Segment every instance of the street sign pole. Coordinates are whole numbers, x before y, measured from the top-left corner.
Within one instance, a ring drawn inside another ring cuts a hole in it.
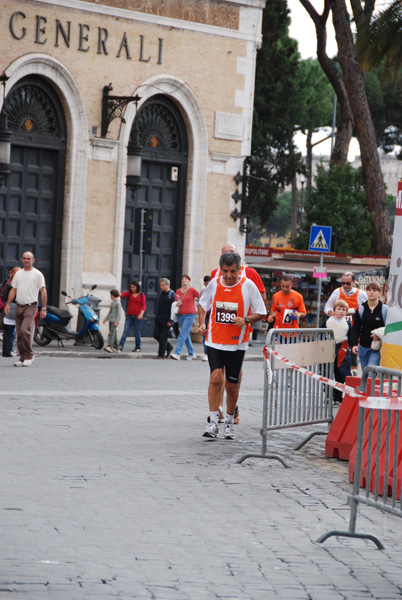
[[[317,303],[317,311],[316,324],[316,328],[319,328],[320,322],[320,313],[321,301],[322,281],[322,277],[318,278],[318,282]],[[323,267],[323,260],[324,254],[322,251],[320,254],[320,269],[324,268]]]
[[[324,252],[330,252],[332,228],[327,226],[311,225],[310,235],[309,250],[312,251],[316,251],[320,252],[320,264],[319,273],[313,275],[318,278],[317,305],[316,326],[319,329],[320,319],[321,297],[322,286],[323,268],[323,258]]]

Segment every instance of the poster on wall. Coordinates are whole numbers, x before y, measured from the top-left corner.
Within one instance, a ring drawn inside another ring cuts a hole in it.
[[[402,179],[398,184],[398,188],[392,250],[388,283],[388,292],[387,296],[388,310],[385,332],[381,353],[381,366],[393,369],[402,370]]]

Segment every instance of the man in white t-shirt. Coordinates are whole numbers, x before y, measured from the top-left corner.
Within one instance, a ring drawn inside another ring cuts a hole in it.
[[[34,330],[35,316],[38,303],[38,294],[41,293],[42,306],[39,317],[43,319],[46,315],[47,293],[43,274],[33,266],[35,261],[33,253],[28,251],[23,253],[21,260],[24,268],[16,273],[12,281],[12,288],[9,293],[4,311],[7,316],[10,310],[10,304],[16,299],[16,304],[15,315],[17,338],[17,345],[19,353],[19,360],[13,365],[19,367],[24,367],[31,366],[33,359],[32,342]]]

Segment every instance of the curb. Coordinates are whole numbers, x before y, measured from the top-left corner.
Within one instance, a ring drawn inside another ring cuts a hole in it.
[[[35,358],[47,357],[54,358],[91,358],[113,360],[113,359],[122,360],[122,359],[129,360],[150,359],[154,359],[156,355],[155,352],[151,353],[146,352],[140,353],[128,353],[123,352],[121,353],[111,354],[99,351],[87,351],[83,352],[79,351],[40,351],[38,352],[34,350]],[[259,355],[247,355],[247,352],[243,361],[262,361],[264,357]],[[195,361],[202,362],[200,358],[196,357]]]

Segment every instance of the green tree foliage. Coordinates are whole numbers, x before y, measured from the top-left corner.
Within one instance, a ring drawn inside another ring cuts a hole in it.
[[[394,151],[396,146],[398,149],[402,144],[402,96],[400,92],[401,76],[398,77],[398,85],[396,91],[392,82],[388,79],[383,77],[383,66],[378,67],[365,75],[365,84],[366,92],[373,120],[378,146],[386,153]],[[398,159],[402,159],[402,152],[400,151],[398,155]]]
[[[292,196],[290,192],[284,192],[277,197],[278,203],[277,208],[268,223],[266,229],[271,234],[276,234],[281,237],[290,232],[291,218],[291,212]]]
[[[310,58],[305,60],[300,61],[297,75],[298,87],[299,110],[297,123],[303,133],[314,132],[323,127],[330,126],[332,122],[333,104],[334,92],[330,83],[317,59]]]
[[[383,76],[387,79],[393,79],[395,88],[402,68],[402,4],[400,0],[394,0],[389,6],[381,10],[372,18],[370,22],[366,21],[359,31],[356,42],[356,47],[362,68],[368,70],[378,67],[382,64],[383,72]]]
[[[347,118],[349,124],[352,117],[360,147],[362,167],[364,178],[368,211],[376,217],[371,220],[372,226],[372,243],[375,253],[381,255],[388,254],[391,249],[391,238],[387,213],[387,203],[383,176],[377,148],[377,140],[369,105],[365,91],[364,78],[359,65],[355,44],[355,38],[352,32],[350,14],[345,0],[324,0],[324,9],[320,16],[310,0],[300,0],[314,22],[316,27],[317,39],[317,55],[323,68],[337,91],[338,98],[343,97],[346,91],[347,99],[343,106],[349,105],[351,116]],[[358,36],[370,21],[375,4],[375,0],[352,0],[350,4]],[[329,61],[325,51],[327,21],[331,12],[335,32],[338,50],[337,57],[341,66],[342,82],[339,81],[340,74],[333,63]],[[336,73],[338,77],[332,77]]]
[[[365,254],[373,255],[373,250],[371,230],[373,215],[369,215],[365,195],[365,189],[361,169],[354,169],[348,164],[344,166],[334,166],[329,172],[322,165],[318,169],[311,195],[305,204],[304,218],[292,243],[296,249],[308,249],[311,225],[316,224],[326,226],[331,226],[336,233],[336,252],[344,254],[360,255]]]
[[[301,131],[306,134],[306,172],[307,178],[306,195],[308,198],[311,192],[312,180],[312,156],[313,152],[312,135],[321,128],[332,124],[334,92],[330,83],[317,59],[309,59],[300,62],[297,75],[299,108],[297,123]]]
[[[270,0],[266,5],[263,16],[263,44],[257,55],[256,79],[252,142],[252,154],[259,159],[257,167],[253,169],[253,174],[265,178],[267,182],[262,189],[253,207],[253,215],[258,217],[261,223],[265,223],[273,212],[277,204],[277,194],[283,187],[291,182],[297,172],[303,172],[302,158],[293,141],[293,136],[298,113],[299,101],[296,75],[300,58],[297,47],[297,42],[288,37],[289,15],[286,2],[282,0]]]
[[[377,12],[370,22],[365,22],[364,26],[360,28],[356,41],[356,48],[362,68],[367,71],[365,79],[366,91],[368,98],[379,145],[385,152],[389,152],[402,145],[402,130],[401,125],[402,103],[400,90],[402,81],[402,45],[401,41],[402,29],[402,2],[398,0],[393,2],[387,7]],[[397,157],[402,159],[402,152]]]

